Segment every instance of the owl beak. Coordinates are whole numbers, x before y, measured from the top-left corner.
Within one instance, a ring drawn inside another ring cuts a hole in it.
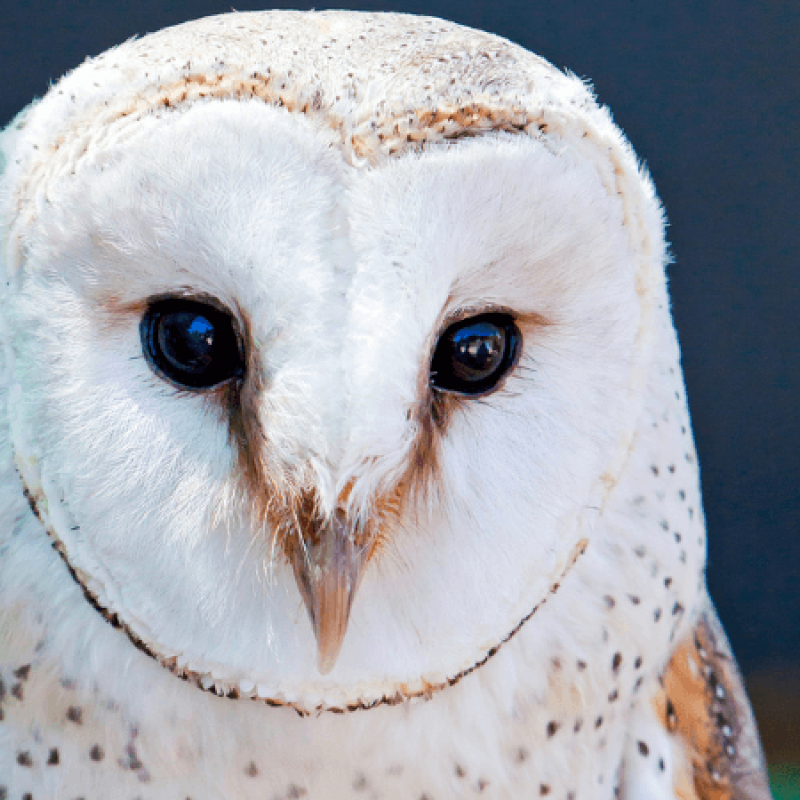
[[[292,560],[296,581],[310,618],[317,644],[317,662],[320,673],[327,674],[332,670],[339,654],[346,631],[354,597],[367,560],[367,549],[357,545],[352,530],[343,512],[337,511],[333,517],[326,520],[315,531],[302,531],[302,544],[293,549]]]

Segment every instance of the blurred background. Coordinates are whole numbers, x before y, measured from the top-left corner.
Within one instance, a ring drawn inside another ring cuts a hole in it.
[[[315,8],[333,7],[399,11],[438,16],[502,35],[591,81],[601,102],[608,105],[651,172],[666,207],[675,265],[669,270],[674,317],[682,345],[684,368],[701,466],[709,537],[708,584],[748,685],[771,769],[775,798],[800,797],[800,367],[800,4],[795,0],[705,0],[648,0],[405,0],[385,1],[314,3]],[[128,38],[197,17],[231,11],[229,3],[206,0],[33,0],[5,5],[0,20],[0,43],[4,72],[0,94],[0,126],[80,61]],[[237,11],[275,7],[310,8],[313,4],[236,2]]]

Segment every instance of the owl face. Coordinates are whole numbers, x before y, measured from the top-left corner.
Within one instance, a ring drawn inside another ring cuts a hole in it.
[[[12,434],[20,471],[41,518],[76,578],[100,607],[163,664],[206,688],[313,709],[400,698],[443,686],[488,658],[552,594],[591,539],[593,522],[630,444],[646,347],[642,270],[624,197],[610,188],[601,164],[562,137],[490,129],[474,135],[413,143],[397,152],[354,163],[329,125],[307,114],[250,99],[217,98],[110,125],[104,144],[52,178],[18,249],[21,266],[5,299],[7,350],[12,362]]]

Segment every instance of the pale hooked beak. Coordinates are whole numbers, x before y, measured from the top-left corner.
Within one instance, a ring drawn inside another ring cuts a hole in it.
[[[344,513],[338,510],[333,517],[326,520],[315,531],[301,531],[302,545],[293,548],[291,559],[297,584],[310,618],[317,644],[317,663],[320,673],[326,674],[332,670],[339,654],[346,631],[355,593],[359,585],[367,559],[368,548],[357,544],[355,534]]]

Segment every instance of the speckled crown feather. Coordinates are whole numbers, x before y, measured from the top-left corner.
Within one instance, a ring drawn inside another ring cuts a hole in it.
[[[399,14],[363,14],[352,12],[278,12],[237,13],[235,26],[227,14],[191,22],[130,41],[87,62],[63,78],[44,100],[25,111],[6,135],[25,127],[24,141],[15,150],[5,176],[6,185],[18,187],[15,195],[5,197],[5,219],[18,234],[29,224],[51,181],[76,169],[78,162],[95,158],[109,138],[124,137],[132,122],[151,114],[161,114],[212,99],[258,100],[312,117],[335,132],[346,161],[355,166],[368,165],[422,144],[499,130],[522,132],[542,139],[555,150],[568,145],[593,161],[608,192],[623,195],[634,250],[653,252],[644,220],[635,219],[637,209],[648,208],[658,216],[658,203],[648,181],[641,181],[636,158],[605,109],[598,106],[584,82],[557,70],[545,60],[501,38],[438,19]],[[302,54],[295,48],[298,39],[308,43]],[[19,265],[16,257],[8,253],[10,265]]]

